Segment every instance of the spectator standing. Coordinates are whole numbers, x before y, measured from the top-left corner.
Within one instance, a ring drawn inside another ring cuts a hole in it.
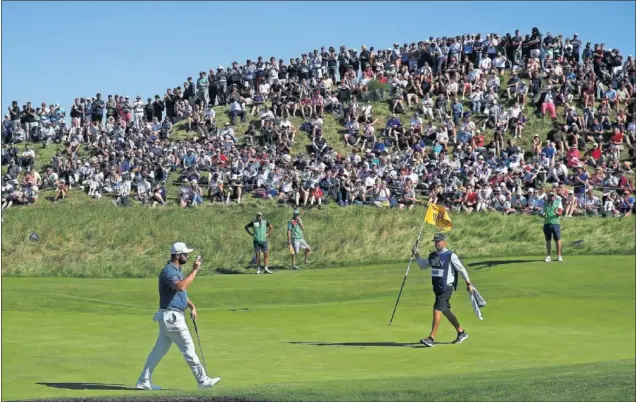
[[[547,196],[547,198],[543,205],[544,224],[543,228],[546,244],[547,256],[546,254],[545,262],[551,262],[552,239],[554,239],[557,248],[558,262],[564,262],[561,254],[562,248],[560,225],[560,217],[563,213],[563,206],[560,197],[558,199],[554,192],[550,192]]]

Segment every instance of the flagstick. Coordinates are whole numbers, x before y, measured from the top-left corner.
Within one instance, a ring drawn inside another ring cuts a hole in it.
[[[391,318],[389,322],[389,326],[391,326],[401,295],[408,275],[412,262],[414,256],[420,240],[423,229],[426,223],[424,220],[421,227],[416,241],[415,246],[412,250],[411,256],[409,261],[403,281],[401,286],[393,312]]]

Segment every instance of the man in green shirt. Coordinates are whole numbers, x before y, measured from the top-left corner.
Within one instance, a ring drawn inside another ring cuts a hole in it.
[[[560,217],[563,212],[563,208],[561,200],[555,193],[553,189],[544,201],[542,215],[544,219],[543,231],[545,236],[547,255],[544,262],[551,262],[551,242],[553,237],[556,245],[559,263],[564,261],[561,255],[562,246],[560,232]]]
[[[197,93],[199,96],[199,98],[202,102],[202,109],[206,109],[210,101],[209,96],[209,81],[207,76],[205,72],[201,70],[200,76],[197,80],[196,86],[197,88]]]
[[[256,220],[249,222],[244,228],[249,235],[253,237],[253,242],[254,250],[256,254],[257,274],[261,273],[260,253],[262,252],[263,256],[265,273],[271,274],[273,272],[268,269],[268,262],[269,258],[267,237],[271,234],[273,227],[270,223],[263,219],[263,215],[260,211],[257,215]]]
[[[307,260],[311,249],[307,242],[304,239],[303,233],[304,229],[304,225],[299,215],[300,215],[299,210],[294,210],[292,219],[288,223],[287,237],[288,239],[288,246],[293,247],[293,252],[291,253],[292,267],[293,269],[298,270],[299,268],[296,264],[296,255],[300,249],[304,249],[304,263],[307,264]]]

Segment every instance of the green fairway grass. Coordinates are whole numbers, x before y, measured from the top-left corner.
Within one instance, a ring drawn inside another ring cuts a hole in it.
[[[462,345],[440,344],[429,350],[416,343],[430,332],[432,300],[430,272],[412,268],[392,326],[387,326],[406,267],[402,264],[277,272],[273,275],[220,275],[199,277],[188,291],[199,312],[199,331],[210,374],[224,378],[214,390],[198,391],[190,370],[174,345],[155,372],[153,382],[171,390],[152,393],[111,389],[68,389],[86,383],[103,388],[117,384],[133,387],[158,332],[152,320],[157,304],[157,279],[2,278],[2,400],[112,396],[145,396],[147,401],[177,395],[246,397],[251,399],[298,400],[634,400],[634,324],[634,256],[565,256],[565,262],[547,264],[537,257],[524,257],[464,260],[472,280],[487,301],[481,322],[474,316],[462,281],[450,303],[470,337]],[[443,321],[436,341],[450,342],[456,335],[450,323]],[[150,258],[158,272],[165,260],[159,257]]]

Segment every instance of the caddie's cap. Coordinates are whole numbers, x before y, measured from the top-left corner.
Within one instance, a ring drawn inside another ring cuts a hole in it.
[[[436,242],[441,241],[445,241],[447,237],[446,238],[446,234],[442,233],[438,233],[434,235],[433,241]]]
[[[293,215],[296,216],[300,214],[299,210],[295,209],[293,212]]]
[[[185,243],[181,242],[176,242],[172,245],[171,250],[171,254],[175,255],[178,254],[186,253],[190,253],[194,250],[187,247]]]
[[[263,213],[262,212],[258,212],[257,215],[258,216],[263,216]]]

